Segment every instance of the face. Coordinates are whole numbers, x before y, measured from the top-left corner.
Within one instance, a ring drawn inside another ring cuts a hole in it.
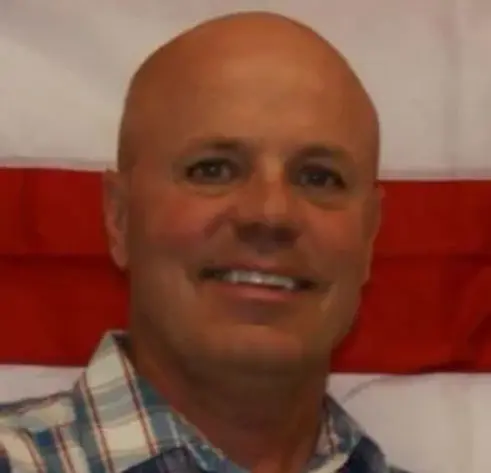
[[[366,280],[378,218],[378,197],[373,180],[374,157],[364,115],[354,104],[358,98],[341,74],[324,77],[321,71],[279,60],[265,68],[262,60],[248,62],[246,67],[233,61],[202,74],[191,74],[176,82],[160,110],[154,111],[139,149],[139,156],[130,174],[107,176],[107,218],[113,255],[118,264],[129,269],[132,300],[132,323],[135,334],[161,347],[167,355],[201,366],[268,371],[302,369],[309,364],[327,366],[331,350],[348,331],[358,307],[361,287]]]

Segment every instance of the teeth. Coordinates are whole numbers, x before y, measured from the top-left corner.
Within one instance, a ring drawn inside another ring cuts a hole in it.
[[[293,291],[296,287],[296,281],[291,278],[279,275],[264,273],[255,271],[235,270],[224,272],[222,279],[235,284],[241,283],[277,287],[283,289]]]

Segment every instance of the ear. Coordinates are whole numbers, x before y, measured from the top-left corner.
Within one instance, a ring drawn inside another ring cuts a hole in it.
[[[377,185],[373,190],[367,201],[366,221],[365,225],[367,242],[367,252],[365,266],[365,284],[370,279],[373,256],[374,243],[380,229],[382,214],[382,202],[385,195],[384,189]]]
[[[120,269],[125,269],[128,263],[127,240],[127,215],[128,211],[127,204],[127,182],[123,175],[114,171],[106,171],[103,176],[103,206],[104,220],[110,253],[113,260]]]

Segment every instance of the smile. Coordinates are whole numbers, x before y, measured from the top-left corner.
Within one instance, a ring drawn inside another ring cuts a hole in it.
[[[294,277],[272,272],[257,270],[240,269],[217,267],[203,269],[200,274],[200,278],[204,280],[211,280],[229,283],[235,285],[244,285],[253,286],[261,288],[279,291],[293,292],[306,291],[315,287],[315,283],[309,279],[301,277]]]

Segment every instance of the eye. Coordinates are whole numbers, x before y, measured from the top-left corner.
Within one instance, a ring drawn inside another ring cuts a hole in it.
[[[237,164],[225,158],[208,158],[210,159],[205,159],[191,165],[186,169],[186,175],[187,179],[194,183],[200,184],[217,185],[227,184],[231,181],[236,178],[239,173],[239,169]]]
[[[343,189],[346,187],[346,183],[340,173],[330,168],[317,164],[309,164],[304,166],[299,170],[299,174],[297,178],[297,184],[302,187],[306,187],[327,188],[332,187],[338,189]]]

